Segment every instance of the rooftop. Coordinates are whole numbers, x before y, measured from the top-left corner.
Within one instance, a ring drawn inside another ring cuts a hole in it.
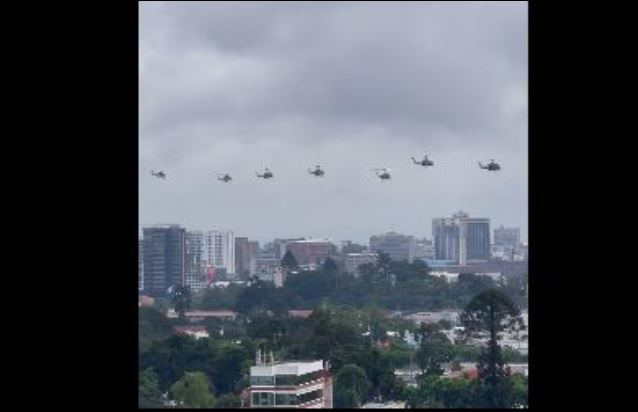
[[[367,403],[361,406],[361,408],[384,409],[404,409],[405,407],[405,401],[391,401],[393,402],[381,403]]]
[[[285,375],[302,375],[324,369],[324,364],[322,360],[317,360],[315,361],[304,361],[284,362],[276,363],[273,365],[265,365],[251,366],[250,371],[251,376],[262,376]]]
[[[297,240],[293,240],[286,243],[332,243],[330,239],[313,239],[309,238],[307,239]]]
[[[294,317],[306,318],[313,314],[313,310],[288,310],[288,312],[289,316]]]

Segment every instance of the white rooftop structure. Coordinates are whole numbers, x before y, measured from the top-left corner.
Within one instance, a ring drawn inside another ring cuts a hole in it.
[[[289,243],[332,243],[331,239],[324,239],[314,238],[316,239],[310,238],[306,238],[302,240],[293,240],[286,242]]]
[[[432,276],[441,277],[445,278],[447,282],[455,282],[457,281],[460,274],[461,273],[455,273],[444,271],[431,271],[429,274]]]
[[[319,360],[318,361],[302,362],[288,362],[271,365],[252,366],[250,369],[251,376],[264,376],[287,375],[295,375],[299,376],[313,372],[315,372],[323,369],[323,361]]]
[[[382,409],[404,409],[405,407],[405,401],[392,401],[394,402],[382,403],[367,403],[361,406],[361,408]]]

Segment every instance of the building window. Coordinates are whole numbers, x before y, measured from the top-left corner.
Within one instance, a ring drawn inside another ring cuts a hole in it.
[[[252,396],[252,405],[255,406],[273,406],[274,404],[274,398],[273,393],[263,392],[259,392],[257,393],[253,393]]]
[[[275,405],[297,405],[297,395],[295,394],[281,394],[277,393],[276,396],[275,401]]]
[[[295,375],[277,375],[275,379],[276,385],[279,386],[294,386],[298,384],[299,383],[299,379],[300,378]]]
[[[274,377],[272,376],[251,376],[250,380],[252,386],[273,386],[274,384]]]
[[[323,394],[323,390],[317,390],[315,391],[309,392],[299,395],[298,396],[298,400],[299,404],[301,404],[313,401],[321,398]]]

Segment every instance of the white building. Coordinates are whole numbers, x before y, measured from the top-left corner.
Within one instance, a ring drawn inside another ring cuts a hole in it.
[[[435,249],[435,259],[453,261],[462,266],[472,262],[488,261],[490,257],[490,220],[486,218],[470,218],[468,214],[462,211],[454,214],[451,218],[435,218],[432,222],[432,226]]]
[[[476,275],[479,276],[485,276],[489,277],[496,282],[497,282],[501,279],[502,275],[500,272],[477,272]]]
[[[432,323],[436,323],[442,320],[446,320],[454,324],[458,323],[458,318],[460,311],[456,310],[441,310],[443,311],[418,312],[402,315],[402,318],[407,319],[414,321],[417,325],[423,323],[429,324]]]
[[[195,292],[203,289],[207,287],[206,265],[204,253],[204,233],[201,231],[187,231],[185,237],[185,271],[184,284],[190,287],[191,290]]]
[[[271,358],[270,363],[260,359],[262,355],[258,355],[257,366],[250,367],[250,408],[321,408],[332,409],[332,378],[323,361],[293,362],[275,363]]]
[[[410,264],[414,260],[416,248],[416,242],[414,236],[403,235],[393,232],[389,232],[384,234],[370,237],[370,250],[373,252],[382,252],[388,254],[390,258],[395,261],[407,260]]]
[[[417,336],[409,331],[410,330],[405,330],[404,335],[404,340],[408,346],[409,346],[414,349],[418,347],[419,345],[419,340]]]
[[[404,401],[388,401],[390,402],[382,403],[367,403],[361,406],[361,408],[382,409],[405,409],[405,406],[406,402]]]
[[[448,283],[450,283],[458,281],[459,273],[455,273],[444,271],[432,271],[429,273],[431,276],[442,277],[440,278],[445,278]]]
[[[235,275],[235,240],[233,231],[210,230],[206,234],[206,254],[208,263],[217,269],[225,269],[226,273],[229,278],[233,278]]]
[[[377,253],[349,253],[344,256],[344,264],[346,272],[354,274],[355,276],[359,276],[358,267],[363,264],[370,263],[375,263],[377,259]]]

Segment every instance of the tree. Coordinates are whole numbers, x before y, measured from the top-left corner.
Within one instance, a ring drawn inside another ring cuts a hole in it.
[[[510,376],[511,390],[510,404],[514,407],[523,407],[527,406],[528,402],[528,389],[527,378],[518,374]]]
[[[453,350],[452,345],[447,336],[440,332],[439,325],[432,325],[422,324],[419,330],[420,340],[420,346],[416,354],[417,361],[423,373],[427,375],[441,375],[443,371],[440,366],[441,363],[449,361],[452,357]]]
[[[139,348],[140,353],[144,352],[149,349],[152,343],[163,340],[171,336],[173,332],[173,327],[170,320],[166,316],[165,314],[152,307],[140,307],[138,313],[138,326]]]
[[[357,394],[354,390],[350,389],[337,389],[334,396],[334,409],[352,409],[357,408],[361,405],[361,401]]]
[[[189,286],[175,286],[171,295],[172,302],[174,306],[175,310],[179,315],[180,318],[184,318],[185,312],[188,309],[190,309],[191,303],[191,292]]]
[[[354,408],[358,407],[367,400],[371,385],[365,372],[361,367],[353,364],[349,364],[342,367],[335,377],[335,408]]]
[[[383,280],[388,280],[388,276],[390,268],[392,262],[389,254],[381,251],[378,251],[377,261],[376,265],[383,277]]]
[[[441,329],[445,330],[449,330],[453,328],[453,323],[446,319],[442,319],[437,322],[441,328]]]
[[[338,267],[335,261],[331,258],[327,258],[324,262],[322,266],[322,271],[328,273],[333,273],[338,271]]]
[[[376,272],[376,268],[374,264],[370,263],[365,263],[360,265],[359,265],[357,269],[360,274],[360,278],[363,284],[367,284],[372,283],[375,277]]]
[[[451,371],[455,372],[459,372],[463,369],[462,368],[459,361],[457,360],[453,360],[451,364]]]
[[[170,391],[172,398],[177,402],[180,407],[193,408],[213,408],[215,404],[215,399],[213,395],[210,391],[210,382],[207,376],[202,372],[186,372],[180,379],[171,386]]]
[[[152,368],[148,368],[139,373],[138,405],[139,408],[158,408],[162,407],[161,394],[159,387],[158,377]]]
[[[232,393],[228,393],[220,396],[217,400],[215,406],[216,409],[237,409],[241,407],[241,399],[236,395]]]
[[[519,309],[500,289],[490,289],[478,295],[470,301],[464,311],[460,314],[459,319],[465,328],[464,332],[467,339],[487,337],[487,347],[482,350],[477,366],[479,378],[482,385],[479,406],[491,408],[508,407],[508,401],[509,395],[508,390],[509,384],[506,378],[508,373],[505,368],[500,346],[498,345],[499,333],[505,331],[520,330],[525,328]]]
[[[281,266],[288,270],[293,270],[297,268],[298,268],[298,263],[294,255],[289,251],[287,251],[284,255],[281,261]]]
[[[243,314],[266,312],[270,311],[274,313],[283,313],[293,305],[295,297],[290,295],[290,290],[283,288],[276,288],[272,282],[267,282],[254,278],[250,287],[246,287],[242,289],[237,298],[235,306],[235,310]]]
[[[230,284],[227,288],[208,288],[198,295],[196,300],[193,301],[193,307],[197,309],[204,310],[233,309],[235,306],[237,298],[243,289],[243,287],[234,284]]]
[[[286,279],[284,289],[293,293],[303,300],[304,306],[309,307],[315,306],[323,299],[329,296],[335,289],[335,282],[336,272],[310,271],[290,275]]]

